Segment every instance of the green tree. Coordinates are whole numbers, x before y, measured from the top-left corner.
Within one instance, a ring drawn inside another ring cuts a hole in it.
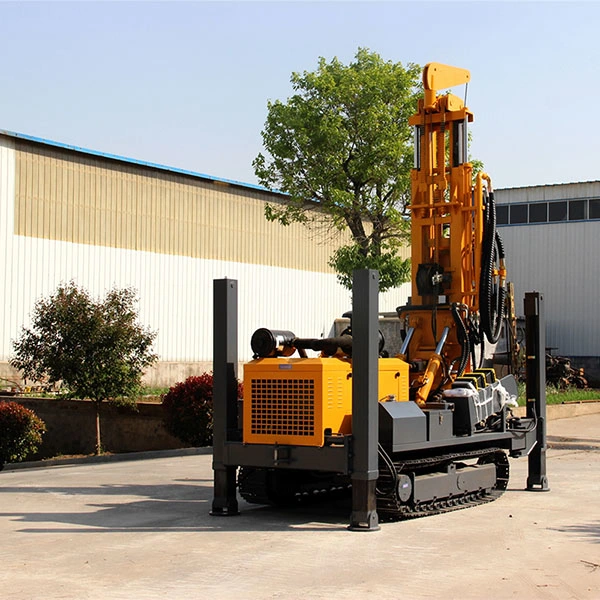
[[[66,396],[93,400],[96,408],[96,453],[102,452],[100,424],[100,403],[105,400],[135,405],[135,394],[139,391],[143,370],[158,359],[151,349],[156,334],[137,324],[136,293],[130,288],[111,290],[103,300],[93,300],[87,292],[72,283],[58,287],[54,295],[37,302],[33,311],[31,328],[23,328],[19,339],[13,343],[14,355],[10,361],[12,366],[22,371],[24,377],[37,381],[46,380],[51,384],[61,382]]]
[[[262,136],[267,156],[259,154],[253,162],[255,172],[261,184],[270,189],[286,192],[282,203],[266,205],[266,218],[287,225],[295,221],[314,227],[323,221],[337,230],[350,230],[351,243],[338,249],[330,259],[330,264],[338,274],[339,283],[350,288],[353,270],[357,268],[374,268],[380,271],[382,292],[409,279],[409,262],[398,257],[398,249],[409,239],[409,221],[405,218],[404,207],[410,200],[410,173],[413,163],[412,133],[407,120],[416,110],[417,99],[422,89],[420,82],[421,68],[417,65],[386,62],[376,53],[362,48],[357,51],[354,61],[345,66],[335,57],[330,63],[321,57],[316,72],[292,73],[291,81],[295,94],[285,102],[268,102],[268,113]]]

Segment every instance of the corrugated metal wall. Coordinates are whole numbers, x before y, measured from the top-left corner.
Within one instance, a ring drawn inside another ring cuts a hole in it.
[[[547,201],[586,198],[596,198],[600,197],[600,181],[591,181],[589,182],[580,182],[516,188],[499,189],[495,191],[495,197],[498,202],[504,204],[511,204],[525,202]]]
[[[326,260],[344,237],[331,231],[328,235],[309,235],[302,225],[295,223],[285,228],[264,218],[265,201],[276,203],[280,201],[278,196],[247,188],[241,188],[173,173],[163,172],[139,165],[108,160],[102,157],[78,154],[65,149],[48,147],[20,140],[17,145],[15,233],[19,235],[109,247],[199,258],[267,265],[331,273]]]
[[[3,316],[0,333],[0,360],[7,360],[20,327],[27,324],[35,301],[54,292],[58,284],[73,280],[99,297],[112,287],[132,286],[138,291],[141,322],[158,331],[155,349],[162,361],[202,362],[212,360],[212,280],[225,277],[239,280],[239,360],[250,359],[250,334],[258,327],[288,329],[300,336],[315,337],[328,334],[334,319],[350,308],[350,293],[339,286],[326,261],[335,245],[334,240],[316,241],[313,234],[301,226],[282,227],[264,220],[264,200],[274,200],[270,194],[212,184],[135,165],[124,165],[109,160],[36,145],[0,136],[0,246],[3,250]],[[380,309],[385,312],[405,303],[410,285],[380,296]]]
[[[16,277],[13,256],[13,221],[15,156],[14,143],[11,139],[0,136],[0,269],[0,282],[2,282],[2,290],[0,294],[3,302],[0,320],[0,342],[2,346],[0,353],[3,358],[9,353],[5,350],[9,342],[9,333],[15,330],[15,321],[18,317],[16,307],[12,305],[12,290]]]
[[[518,314],[524,314],[522,301],[525,291],[539,291],[543,293],[546,313],[547,331],[547,346],[557,348],[558,353],[571,356],[600,356],[600,312],[598,308],[600,293],[600,221],[570,222],[566,221],[554,223],[502,226],[499,231],[505,245],[507,256],[508,278],[514,283]],[[590,182],[542,187],[499,190],[495,194],[498,202],[502,204],[548,200],[561,200],[600,197],[600,182]]]

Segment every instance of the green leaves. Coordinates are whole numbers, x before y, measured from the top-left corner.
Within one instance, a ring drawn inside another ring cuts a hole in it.
[[[295,94],[284,103],[280,101],[270,102],[262,136],[267,155],[259,154],[253,164],[260,183],[269,189],[283,191],[288,197],[280,204],[268,204],[265,211],[266,218],[287,225],[294,221],[310,224],[327,216],[336,229],[349,229],[354,240],[361,248],[360,254],[384,263],[383,254],[394,257],[398,242],[406,240],[406,224],[402,218],[404,206],[410,196],[410,171],[412,167],[412,134],[407,119],[415,112],[417,99],[421,91],[419,65],[386,62],[376,53],[360,47],[353,62],[345,66],[335,57],[330,63],[321,57],[316,72],[292,73],[291,81]],[[391,277],[390,287],[404,281]],[[358,253],[345,254],[344,264]],[[341,264],[338,256],[329,264]],[[404,272],[400,269],[391,269],[399,276]]]
[[[397,281],[407,281],[410,276],[411,267],[410,259],[403,259],[389,248],[383,248],[379,253],[369,252],[364,252],[360,245],[354,244],[340,247],[330,259],[329,264],[337,273],[338,282],[348,289],[352,289],[353,271],[359,269],[375,269],[379,271],[379,289],[384,291],[397,285]]]

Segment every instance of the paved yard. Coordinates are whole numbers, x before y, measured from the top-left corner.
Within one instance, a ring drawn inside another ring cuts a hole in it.
[[[268,599],[399,598],[443,598],[600,599],[600,413],[549,422],[548,469],[551,493],[525,492],[527,460],[512,461],[513,472],[508,491],[497,501],[480,507],[407,522],[383,524],[379,532],[347,532],[348,509],[336,507],[282,511],[240,503],[241,516],[220,519],[208,515],[212,498],[211,455],[204,454],[15,470],[0,472],[0,587],[3,600],[46,599],[109,600],[132,599]]]

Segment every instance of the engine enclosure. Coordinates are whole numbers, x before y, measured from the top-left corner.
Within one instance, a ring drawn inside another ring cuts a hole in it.
[[[244,443],[313,446],[323,446],[327,436],[352,433],[352,364],[350,359],[334,357],[324,358],[266,358],[254,360],[244,365],[243,438]],[[379,358],[379,399],[391,402],[408,402],[409,365],[399,358]]]

